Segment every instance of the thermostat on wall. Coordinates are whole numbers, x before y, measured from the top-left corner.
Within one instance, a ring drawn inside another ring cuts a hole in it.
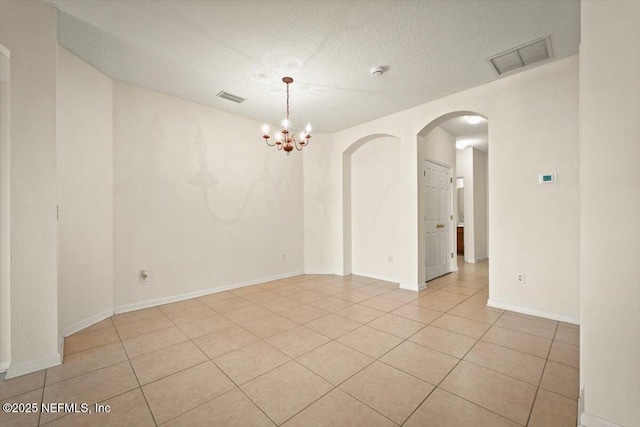
[[[539,174],[539,183],[542,184],[552,184],[556,183],[556,174],[554,173],[547,173],[543,174]]]

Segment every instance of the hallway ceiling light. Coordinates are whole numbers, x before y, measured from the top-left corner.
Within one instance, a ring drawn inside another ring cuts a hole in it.
[[[286,92],[287,96],[286,101],[286,116],[282,123],[282,130],[277,132],[275,135],[275,141],[273,144],[269,143],[269,138],[270,138],[268,125],[264,124],[262,128],[263,133],[263,137],[267,145],[272,146],[270,147],[276,146],[279,151],[284,150],[288,156],[294,147],[299,151],[309,144],[311,127],[310,123],[307,125],[304,131],[299,134],[299,139],[293,134],[289,132],[290,121],[289,120],[289,84],[293,83],[293,78],[289,77],[283,77],[282,81],[286,84]]]
[[[482,118],[478,116],[468,116],[466,119],[467,123],[472,125],[479,124],[482,120]]]

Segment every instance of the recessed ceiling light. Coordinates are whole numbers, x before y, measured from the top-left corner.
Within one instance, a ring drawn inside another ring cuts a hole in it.
[[[474,125],[480,123],[482,120],[482,118],[478,116],[468,116],[466,119],[467,123],[470,124]]]
[[[385,67],[381,66],[376,66],[378,67],[375,67],[370,71],[372,75],[372,76],[377,77],[381,76],[386,70]]]

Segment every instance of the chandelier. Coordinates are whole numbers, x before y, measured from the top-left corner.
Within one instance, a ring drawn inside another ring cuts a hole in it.
[[[268,142],[270,138],[268,125],[263,125],[263,137],[267,145],[272,147],[275,146],[280,151],[284,150],[288,156],[294,148],[298,151],[300,151],[309,144],[311,127],[309,123],[303,132],[300,132],[299,139],[289,131],[290,122],[289,119],[289,84],[293,83],[293,78],[289,77],[283,77],[282,81],[286,84],[286,92],[287,96],[286,105],[286,118],[281,122],[282,129],[275,134],[275,141],[272,143]]]

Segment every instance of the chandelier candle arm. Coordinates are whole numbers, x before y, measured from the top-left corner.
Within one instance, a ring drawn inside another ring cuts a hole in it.
[[[281,124],[282,130],[276,133],[275,139],[274,143],[270,143],[269,127],[265,124],[262,128],[263,134],[263,138],[266,144],[271,147],[276,146],[279,152],[283,150],[289,155],[294,148],[298,151],[302,151],[304,147],[308,145],[311,137],[311,125],[307,124],[304,131],[299,134],[299,139],[292,133],[289,130],[290,123],[289,118],[289,84],[293,83],[293,79],[290,77],[285,77],[281,80],[286,84],[286,115]]]

